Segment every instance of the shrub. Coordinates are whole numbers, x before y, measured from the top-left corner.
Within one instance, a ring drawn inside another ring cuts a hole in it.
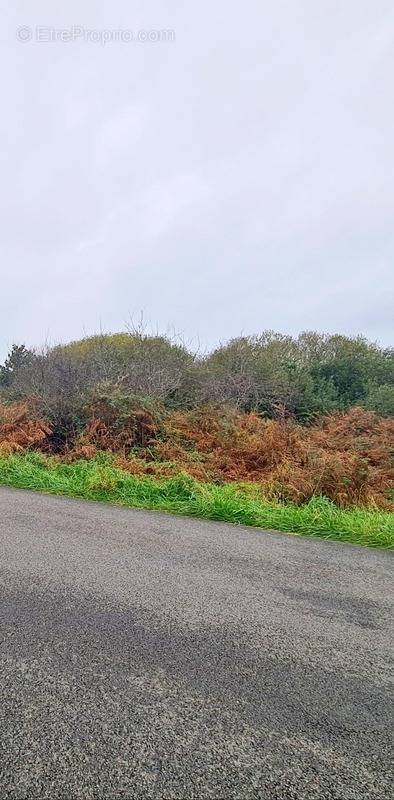
[[[34,447],[42,447],[48,439],[51,434],[51,430],[46,421],[39,417],[34,401],[28,402],[6,405],[0,403],[0,448],[5,452],[19,451]]]

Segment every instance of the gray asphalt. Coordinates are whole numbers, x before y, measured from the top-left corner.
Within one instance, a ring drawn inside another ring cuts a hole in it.
[[[0,488],[1,608],[0,798],[101,798],[258,798],[282,800],[305,798],[352,800],[391,797],[392,652],[389,647],[393,599],[393,554],[251,529],[52,497]]]

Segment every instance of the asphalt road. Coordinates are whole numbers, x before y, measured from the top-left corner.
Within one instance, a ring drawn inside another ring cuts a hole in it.
[[[108,799],[113,798],[257,798],[283,800],[305,798],[352,800],[390,797],[391,691],[390,628],[393,596],[393,557],[388,553],[256,530],[51,497],[0,488],[1,693],[0,712],[0,798]]]

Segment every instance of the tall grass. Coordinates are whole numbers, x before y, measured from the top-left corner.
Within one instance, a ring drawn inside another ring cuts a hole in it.
[[[113,459],[110,455],[101,455],[89,461],[80,460],[67,464],[38,453],[29,452],[0,457],[0,484],[21,488],[92,500],[109,502],[137,508],[154,509],[179,514],[289,532],[298,534],[338,540],[373,547],[394,548],[394,513],[358,508],[342,509],[323,497],[317,497],[300,506],[269,501],[260,496],[257,485],[200,483],[189,476],[183,474],[170,478],[156,478],[132,475],[114,466]]]

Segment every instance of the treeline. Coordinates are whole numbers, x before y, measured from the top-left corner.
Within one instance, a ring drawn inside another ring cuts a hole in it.
[[[207,355],[193,353],[185,346],[164,336],[151,336],[139,330],[129,333],[98,335],[38,352],[15,344],[0,369],[0,393],[4,402],[33,398],[42,405],[47,418],[57,425],[83,424],[83,408],[101,393],[121,403],[123,397],[135,396],[150,402],[158,401],[169,409],[191,409],[209,405],[228,405],[242,411],[255,412],[267,418],[293,418],[302,423],[308,423],[320,415],[360,406],[386,416],[394,416],[394,350],[382,348],[362,337],[352,338],[340,335],[327,335],[306,331],[296,338],[268,331],[258,336],[246,336],[233,339]]]

